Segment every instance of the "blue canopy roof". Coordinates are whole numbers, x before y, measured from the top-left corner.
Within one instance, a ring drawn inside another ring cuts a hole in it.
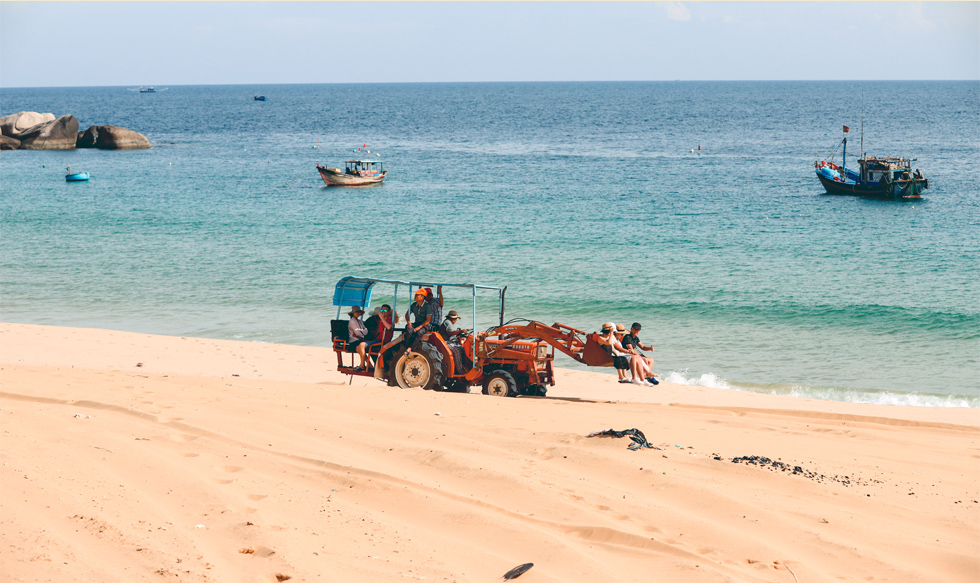
[[[338,306],[360,306],[366,310],[369,306],[372,292],[375,281],[354,277],[348,276],[341,279],[336,285],[333,301],[333,305]]]

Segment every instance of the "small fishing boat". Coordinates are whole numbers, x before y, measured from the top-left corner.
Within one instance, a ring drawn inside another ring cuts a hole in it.
[[[317,165],[318,170],[326,186],[362,186],[380,184],[385,178],[387,173],[383,168],[383,162],[376,160],[346,160],[344,170]]]
[[[65,180],[68,182],[75,182],[88,181],[90,177],[90,174],[86,172],[72,172],[71,168],[69,165],[66,169],[66,173]]]
[[[921,198],[923,191],[929,188],[928,180],[924,178],[918,169],[913,170],[911,164],[916,158],[887,157],[881,158],[862,154],[857,161],[858,171],[846,167],[846,155],[848,126],[843,126],[844,136],[837,148],[825,159],[821,159],[819,152],[814,164],[816,175],[828,194],[851,195],[903,199]],[[837,152],[843,147],[840,166],[833,161]]]
[[[267,101],[268,99],[266,96],[262,95],[253,95],[253,99],[256,101]]]

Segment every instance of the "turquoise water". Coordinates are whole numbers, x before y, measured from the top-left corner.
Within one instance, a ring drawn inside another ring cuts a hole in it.
[[[327,85],[172,87],[159,94],[140,94],[121,87],[0,89],[0,116],[23,110],[76,115],[83,129],[98,123],[125,126],[149,136],[154,148],[140,151],[17,151],[0,153],[2,318],[6,321],[327,346],[334,283],[346,274],[507,286],[507,316],[560,322],[591,332],[605,321],[644,323],[643,340],[656,346],[657,369],[667,380],[836,400],[938,406],[980,406],[980,186],[980,84],[973,82],[680,82],[676,83],[543,83]],[[862,98],[865,110],[865,150],[877,156],[912,156],[932,186],[921,201],[896,202],[824,195],[813,171],[814,150],[832,150],[845,123],[852,128],[848,152],[859,150]],[[365,142],[391,172],[385,185],[362,189],[326,188],[313,168],[317,162],[335,167]],[[480,294],[478,328],[495,321],[496,299]],[[62,170],[68,165],[93,175],[89,183],[65,184]],[[470,320],[467,296],[453,290],[446,302]],[[560,366],[578,366],[562,356]]]

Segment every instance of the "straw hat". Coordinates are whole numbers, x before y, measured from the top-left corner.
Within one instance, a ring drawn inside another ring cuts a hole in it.
[[[625,334],[626,332],[625,326],[622,324],[617,324],[615,333],[618,334]]]
[[[604,332],[608,332],[612,330],[615,326],[612,322],[607,322],[603,324],[602,323],[602,327],[601,331]]]

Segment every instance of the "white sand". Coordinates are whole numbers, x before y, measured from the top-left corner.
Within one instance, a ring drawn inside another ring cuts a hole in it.
[[[980,415],[977,409],[892,407],[826,402],[667,384],[651,389],[616,384],[612,375],[562,369],[548,398],[505,398],[396,389],[366,378],[349,379],[336,372],[330,349],[146,335],[98,330],[5,324],[0,326],[0,415],[3,437],[0,447],[0,582],[12,581],[422,581],[491,582],[521,563],[534,562],[520,582],[618,581],[743,582],[933,581],[974,583],[980,579]],[[629,438],[586,438],[593,430],[639,428],[658,449],[629,450]],[[754,454],[800,467],[806,475],[730,461]]]

